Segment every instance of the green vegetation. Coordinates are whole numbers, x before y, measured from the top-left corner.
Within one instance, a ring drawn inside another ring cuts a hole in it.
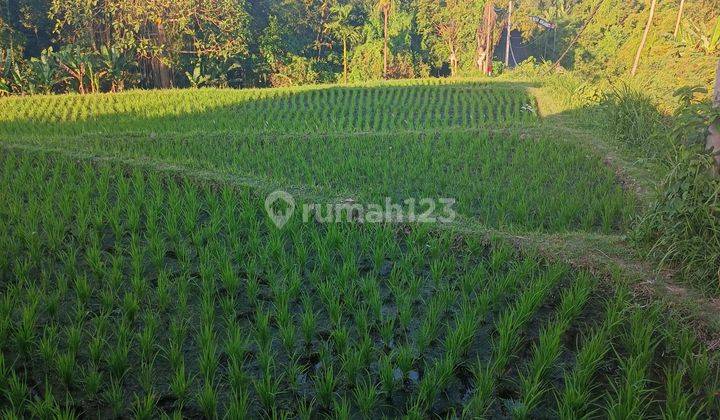
[[[675,266],[680,268],[683,278],[710,294],[717,294],[720,289],[720,244],[717,240],[720,231],[720,227],[717,213],[720,187],[720,182],[710,175],[714,169],[714,162],[710,156],[678,149],[677,154],[668,164],[669,172],[658,187],[657,195],[650,209],[642,218],[634,230],[635,239],[653,256],[659,260],[663,266]]]
[[[490,47],[500,47],[510,1],[496,0],[491,3],[501,11],[491,28],[484,22],[484,10],[491,2],[484,0],[455,0],[440,2],[429,0],[308,0],[304,2],[279,0],[219,0],[207,3],[190,0],[157,0],[139,3],[114,0],[78,4],[64,0],[11,0],[0,2],[0,94],[12,94],[117,92],[127,88],[212,87],[274,87],[321,83],[479,74],[485,73],[479,64],[487,51],[486,40],[476,30],[491,31]],[[515,0],[512,26],[522,34],[523,48],[512,53],[511,66],[529,54],[541,61],[556,60],[567,47],[572,47],[560,64],[599,81],[628,74],[648,17],[649,1],[605,0]],[[640,60],[638,79],[645,87],[653,86],[664,92],[658,95],[668,97],[676,86],[711,82],[710,72],[720,47],[719,0],[685,0],[680,14],[679,1],[659,2]],[[489,52],[495,61],[493,74],[503,70],[504,51]],[[548,30],[529,19],[534,16],[556,24],[555,30]],[[571,44],[581,28],[586,28],[576,44]]]
[[[684,330],[655,318],[647,324],[647,309],[635,309],[624,292],[606,301],[593,292],[596,282],[591,276],[531,255],[522,256],[500,241],[488,242],[416,225],[401,229],[389,225],[306,224],[297,215],[280,231],[265,216],[260,198],[249,188],[195,181],[191,178],[129,168],[120,163],[76,161],[56,154],[6,151],[0,159],[3,197],[0,271],[3,281],[1,313],[3,416],[86,415],[154,417],[162,414],[192,416],[309,416],[360,413],[368,417],[462,413],[524,417],[587,412],[594,402],[607,413],[649,415],[685,410],[702,416],[714,411],[714,362],[690,335],[682,346],[674,338]],[[666,366],[674,368],[669,386],[691,382],[693,390],[667,400],[649,380]],[[572,340],[569,330],[590,331],[587,339]],[[660,352],[658,346],[678,347],[674,352]],[[597,370],[598,363],[619,368]]]
[[[674,4],[660,2],[654,15],[642,1],[515,1],[514,23],[526,44],[514,53],[535,55],[510,71],[497,61],[489,78],[478,63],[498,60],[492,52],[506,26],[508,2],[464,1],[217,1],[91,2],[84,5],[58,0],[0,1],[0,97],[0,134],[0,418],[516,418],[715,418],[720,412],[720,366],[715,347],[720,318],[708,296],[717,296],[720,261],[719,185],[711,157],[698,149],[719,112],[706,100],[720,32],[718,0],[689,1],[681,13]],[[303,204],[391,204],[422,214],[425,198],[441,202],[454,199],[455,220],[430,224],[409,220],[374,223],[353,218],[337,223],[307,217]],[[296,211],[281,228],[268,215],[268,192],[290,191]],[[534,24],[531,15],[557,23],[554,31]],[[627,76],[640,43],[639,70],[636,77]],[[570,45],[559,66],[551,62]],[[138,90],[188,86],[186,90]]]
[[[61,135],[137,133],[153,134],[221,131],[235,134],[258,133],[302,134],[378,131],[388,132],[450,128],[476,128],[490,125],[531,124],[536,120],[536,103],[522,88],[509,83],[487,84],[426,79],[418,81],[393,82],[389,84],[341,86],[318,86],[298,88],[238,90],[234,89],[167,90],[151,94],[141,91],[112,95],[80,95],[40,96],[25,98],[7,98],[0,101],[0,136],[57,136]]]
[[[461,84],[423,86],[313,89],[266,102],[234,99],[248,92],[218,91],[176,91],[150,97],[137,93],[97,97],[95,117],[74,117],[39,125],[29,121],[57,120],[52,110],[73,108],[55,105],[94,97],[72,96],[30,98],[26,101],[10,98],[0,102],[0,108],[14,110],[6,118],[16,120],[0,130],[9,141],[47,149],[176,165],[195,170],[208,170],[253,181],[255,185],[277,188],[291,186],[322,197],[352,198],[360,202],[383,204],[387,196],[398,204],[409,198],[443,197],[456,198],[458,213],[488,226],[549,231],[581,230],[611,232],[622,228],[634,209],[634,201],[615,181],[614,173],[578,146],[553,140],[551,135],[499,130],[496,125],[514,126],[524,121],[530,129],[537,121],[532,103],[524,89],[510,84]],[[177,114],[164,106],[169,103],[207,109],[203,112]],[[204,107],[202,100],[227,103],[226,107]],[[282,95],[283,91],[258,92],[266,96]],[[138,117],[132,108],[157,117]],[[492,131],[478,129],[492,122],[497,123]],[[200,133],[213,127],[223,128],[217,133]],[[257,124],[259,116],[265,116],[267,124]],[[489,119],[477,119],[477,115],[487,115]],[[114,133],[103,134],[114,126]],[[406,102],[416,105],[399,107]]]

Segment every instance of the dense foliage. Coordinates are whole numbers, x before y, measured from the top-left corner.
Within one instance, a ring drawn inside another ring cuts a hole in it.
[[[248,2],[241,0],[156,0],[144,2],[67,0],[10,0],[0,3],[0,92],[25,93],[118,91],[129,87],[284,86],[343,80],[362,81],[385,78],[405,78],[454,75],[479,72],[485,0],[307,0],[264,0]],[[587,21],[589,28],[561,64],[591,75],[617,75],[628,71],[646,15],[646,6],[641,1],[603,0],[598,14],[591,20],[589,16],[595,2],[574,0],[530,0],[517,2],[513,28],[521,30],[527,49],[539,59],[556,59]],[[677,36],[672,34],[678,5],[662,2],[646,50],[653,50],[644,69],[652,69],[654,77],[685,80],[706,67],[709,56],[720,52],[720,25],[718,0],[703,0],[687,4]],[[557,30],[545,30],[530,20],[536,15],[558,24]],[[497,43],[507,19],[502,11],[494,27],[493,44]],[[493,3],[501,9],[508,7],[508,0]],[[494,56],[503,59],[502,47]],[[672,60],[683,65],[666,65]]]
[[[714,170],[714,160],[707,154],[699,154],[686,150],[678,150],[676,155],[668,164],[669,172],[658,187],[657,196],[647,214],[643,216],[634,232],[637,240],[648,248],[649,253],[657,257],[666,266],[680,268],[684,278],[703,289],[716,295],[720,289],[720,202],[720,180],[711,175]]]
[[[658,258],[663,265],[678,268],[684,278],[714,295],[720,290],[720,181],[717,175],[716,159],[710,151],[705,150],[708,127],[720,118],[720,108],[712,107],[710,103],[696,100],[696,95],[705,93],[703,87],[680,89],[676,92],[681,104],[674,116],[672,138],[678,145],[669,153],[665,154],[667,173],[657,187],[651,207],[640,219],[633,233],[636,241],[652,255]]]
[[[437,74],[447,73],[443,66],[451,50],[460,51],[458,61],[466,69],[473,69],[475,34],[482,12],[483,0],[461,0],[445,4],[432,1],[311,0],[306,2],[277,0],[250,2],[239,0],[202,1],[188,0],[177,1],[159,0],[139,4],[115,0],[99,2],[52,0],[21,0],[0,5],[0,43],[4,64],[0,66],[6,90],[23,93],[55,91],[83,91],[116,90],[131,86],[161,87],[178,86],[281,86],[332,81],[350,76],[354,80],[427,76],[431,69]],[[389,52],[387,64],[382,61],[386,44]]]

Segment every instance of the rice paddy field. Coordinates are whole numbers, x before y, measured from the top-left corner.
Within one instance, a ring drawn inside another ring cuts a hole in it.
[[[523,85],[418,81],[366,86],[240,91],[206,90],[0,99],[0,391],[2,418],[507,418],[718,418],[718,358],[680,318],[669,316],[659,304],[637,302],[627,288],[560,261],[516,248],[504,239],[482,235],[476,225],[509,232],[622,234],[638,203],[592,149],[555,136],[535,110],[538,105]],[[276,189],[290,190],[299,202],[330,202],[348,198],[365,203],[428,197],[456,197],[458,220],[450,225],[304,222],[297,211],[281,230],[266,216],[265,194]]]
[[[43,135],[99,133],[148,133],[230,131],[237,133],[297,133],[419,130],[439,128],[470,128],[501,124],[533,122],[537,111],[534,99],[523,90],[499,83],[491,87],[475,83],[448,83],[436,78],[422,81],[351,87],[333,86],[275,89],[165,91],[149,93],[140,91],[117,95],[112,94],[87,96],[73,95],[41,96],[30,98],[9,98],[0,102],[0,133],[10,135]]]

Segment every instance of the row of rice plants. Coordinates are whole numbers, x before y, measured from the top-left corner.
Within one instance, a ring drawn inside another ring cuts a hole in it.
[[[559,418],[564,419],[584,418],[597,414],[597,405],[599,398],[599,391],[601,384],[597,379],[601,369],[606,366],[608,354],[613,350],[611,344],[618,329],[625,320],[627,311],[631,304],[628,293],[624,289],[620,289],[612,298],[607,300],[603,319],[596,327],[586,330],[581,336],[573,365],[565,370],[561,389],[556,390],[557,414]]]
[[[663,340],[665,347],[664,353],[669,356],[661,372],[656,374],[658,382],[661,382],[665,395],[665,401],[661,408],[662,418],[667,419],[677,418],[700,419],[706,413],[718,410],[716,385],[718,380],[717,375],[712,366],[715,358],[713,350],[701,345],[693,331],[686,328],[686,323],[681,319],[671,319],[669,325],[664,329]]]
[[[520,397],[518,402],[512,409],[513,418],[532,418],[534,411],[540,403],[542,398],[550,389],[547,383],[547,377],[561,355],[562,351],[562,340],[574,321],[579,315],[588,301],[593,288],[592,280],[589,275],[583,273],[577,277],[575,282],[563,292],[554,320],[541,329],[537,342],[532,346],[530,362],[519,372],[519,385]]]
[[[648,311],[638,312],[631,317],[629,328],[622,337],[623,343],[627,348],[628,354],[619,358],[620,370],[620,375],[616,382],[612,384],[612,392],[607,396],[606,407],[606,415],[610,418],[645,418],[652,393],[652,385],[649,381],[649,369],[658,343],[656,335],[657,317],[659,313]]]
[[[93,133],[156,133],[206,131],[296,133],[420,130],[458,127],[471,128],[490,124],[529,123],[536,121],[534,101],[522,88],[465,83],[461,84],[361,87],[332,86],[290,90],[276,89],[242,91],[230,90],[183,90],[164,92],[133,92],[111,95],[64,95],[0,99],[0,136],[32,136],[75,135]]]
[[[493,404],[495,399],[495,394],[498,386],[497,381],[501,374],[511,367],[510,362],[522,341],[522,330],[533,317],[545,299],[560,280],[564,273],[565,268],[561,266],[552,266],[549,270],[535,279],[528,289],[521,294],[515,303],[509,306],[500,314],[495,323],[496,334],[492,341],[492,354],[488,360],[479,360],[473,370],[474,384],[471,395],[463,410],[464,414],[471,417],[481,417],[485,415]]]
[[[144,390],[153,389],[153,374],[157,353],[153,343],[158,334],[158,321],[155,310],[159,308],[162,315],[168,310],[168,276],[174,273],[160,272],[157,276],[157,308],[153,307],[152,291],[142,280],[158,267],[153,267],[155,258],[144,261],[142,253],[155,255],[151,230],[154,225],[152,214],[153,205],[161,200],[157,195],[160,191],[157,177],[149,175],[147,181],[142,174],[135,172],[120,181],[116,189],[110,189],[109,195],[117,198],[115,205],[127,209],[127,218],[137,220],[143,218],[146,242],[146,250],[135,243],[135,238],[141,237],[137,230],[139,226],[136,221],[117,228],[108,225],[115,225],[115,221],[101,222],[104,212],[96,208],[89,209],[101,213],[97,220],[100,225],[106,225],[107,235],[112,230],[119,232],[118,237],[129,236],[129,248],[127,257],[130,261],[123,264],[122,259],[113,258],[108,271],[104,271],[102,262],[98,263],[96,259],[97,251],[87,246],[85,257],[79,256],[87,265],[89,271],[72,284],[77,292],[75,305],[84,309],[87,302],[98,296],[93,286],[105,278],[112,278],[106,289],[100,290],[99,303],[106,311],[101,325],[106,325],[114,312],[118,311],[122,316],[109,331],[117,331],[117,338],[108,335],[106,327],[93,336],[92,343],[89,345],[93,366],[89,372],[94,383],[103,372],[109,372],[111,380],[120,381],[131,372],[133,343],[139,347],[140,370],[136,375],[135,380]],[[178,316],[170,322],[170,344],[167,360],[173,373],[169,386],[172,394],[180,400],[187,397],[189,384],[186,366],[181,356],[183,344],[187,345],[187,334],[185,325],[190,323],[187,316],[188,288],[196,290],[195,295],[201,296],[199,305],[200,317],[200,325],[195,339],[191,340],[200,350],[200,360],[198,364],[203,381],[201,391],[196,395],[197,403],[208,414],[212,414],[215,406],[212,402],[217,400],[218,396],[214,386],[217,369],[214,362],[220,347],[213,331],[215,306],[214,302],[219,291],[214,283],[215,278],[220,277],[226,291],[238,290],[238,279],[234,275],[232,268],[228,269],[229,262],[223,257],[217,262],[213,252],[200,252],[199,259],[199,287],[195,289],[189,278],[183,275],[172,280],[177,288]],[[8,195],[15,195],[19,196],[15,204],[33,200],[33,197],[43,197],[49,202],[55,201],[56,197],[44,191],[45,185],[51,185],[50,190],[68,185],[61,195],[73,195],[79,197],[76,209],[78,214],[88,211],[85,197],[95,194],[90,192],[95,186],[99,187],[98,197],[105,197],[107,186],[106,182],[93,179],[91,174],[94,168],[88,167],[76,172],[71,164],[56,170],[41,161],[27,160],[14,161],[10,155],[5,162],[9,168],[8,172],[17,175],[18,183],[7,184],[15,187],[8,187]],[[295,293],[300,289],[295,282],[300,279],[296,274],[291,281],[296,285],[289,288],[287,283],[276,276],[267,279],[269,289],[276,299],[272,306],[274,310],[269,311],[258,297],[259,286],[251,276],[247,280],[247,302],[254,302],[255,307],[247,310],[255,313],[255,326],[258,348],[263,349],[268,345],[268,337],[272,338],[269,330],[272,326],[271,319],[276,319],[279,333],[284,348],[293,349],[295,335],[293,324],[287,324],[288,302],[294,302],[296,298],[282,298],[286,293]],[[79,344],[81,327],[74,328],[71,350],[66,353],[59,350],[53,343],[57,342],[55,323],[37,335],[30,333],[30,340],[25,340],[19,335],[10,340],[15,343],[30,343],[30,345],[17,345],[21,360],[25,360],[27,353],[33,348],[32,337],[43,336],[47,344],[40,347],[46,349],[43,359],[51,367],[57,358],[62,363],[61,367],[47,369],[48,373],[63,372],[63,385],[71,391],[80,385],[85,379],[75,380],[70,373],[80,364],[78,351],[82,348]],[[310,275],[309,282],[317,288],[319,296],[328,296],[321,300],[327,305],[328,318],[335,327],[330,334],[335,342],[344,344],[332,344],[333,349],[336,345],[345,348],[348,339],[348,332],[345,326],[340,323],[340,313],[344,317],[350,316],[340,298],[334,293],[339,285],[335,282],[320,281],[320,273]],[[274,360],[274,353],[261,357],[264,372],[262,382],[255,382],[255,387],[262,397],[264,408],[272,412],[276,411],[274,395],[276,386],[267,364]],[[383,323],[378,328],[386,343],[392,343],[396,335],[393,318],[384,318],[380,311],[381,303],[369,296],[379,296],[379,292],[368,296],[367,300],[374,309],[368,313],[378,315],[371,318],[373,323]],[[318,252],[318,270],[331,270],[327,274],[334,274],[327,243],[337,243],[337,230],[333,229],[327,234],[336,238],[329,242],[325,237],[315,236],[311,239]],[[313,313],[310,297],[303,299],[303,306],[311,308],[304,310],[302,318],[303,334],[308,342],[312,342],[314,336],[313,327],[319,317]],[[26,261],[43,261],[43,256],[20,249],[18,255],[28,254],[28,260],[17,261],[11,271],[16,272],[20,278],[25,278],[29,271],[35,271],[34,267],[24,265]],[[219,225],[215,215],[219,213],[212,195],[207,195],[207,205],[201,206],[207,211],[208,219],[200,231]],[[108,394],[101,396],[105,402],[118,411],[123,405],[123,395],[118,393],[118,384],[108,389]],[[195,193],[186,183],[185,200],[191,210],[168,218],[189,217],[184,214],[197,215]],[[11,218],[16,222],[8,225],[18,231],[26,231],[30,226],[25,224],[27,220],[29,225],[38,221],[33,218],[24,218],[20,211],[16,211]],[[233,297],[222,299],[219,306],[223,312],[223,323],[233,319],[230,313],[234,314],[237,307]],[[364,350],[356,353],[342,353],[343,371],[357,372],[358,368],[351,369],[350,365],[358,365],[358,357],[352,355],[365,354]],[[154,400],[152,394],[133,396],[133,403],[138,412],[147,411],[147,406]],[[119,277],[113,277],[113,272],[126,272],[133,271],[130,281],[130,289],[123,292]],[[406,314],[411,302],[398,308],[398,318],[404,331],[412,314]],[[85,322],[82,318],[75,320],[72,315],[85,312],[83,309],[69,313],[66,317],[58,319],[58,323],[70,323],[81,326]],[[65,301],[69,293],[72,300],[72,287],[69,291],[66,283],[58,288],[56,301]],[[317,391],[327,390],[327,381],[332,381],[333,374],[328,371],[321,376]],[[69,276],[76,270],[78,257],[69,257],[63,269],[67,271]],[[102,352],[104,343],[116,342],[117,348],[109,351],[109,356],[105,359],[99,356]],[[78,226],[73,231],[93,235],[84,222],[84,218],[80,216]],[[277,245],[278,236],[268,242],[274,257],[283,247]],[[131,216],[142,211],[133,210],[134,203],[149,203],[142,216]],[[416,264],[424,259],[422,255],[408,257],[408,266]],[[341,289],[351,293],[359,288],[354,284],[343,287],[340,282]],[[345,261],[352,261],[354,257],[352,250],[343,252]],[[397,351],[398,356],[407,361],[408,351]],[[358,316],[357,325],[368,325],[368,320],[362,321],[364,316]],[[123,249],[116,237],[115,243],[107,246],[117,249]],[[349,271],[352,275],[351,265],[343,265],[342,275]],[[99,168],[100,177],[107,180],[107,171]],[[52,215],[53,209],[41,204],[47,215]],[[243,376],[242,370],[238,371],[238,367],[233,367],[234,376]],[[293,350],[287,350],[289,359],[297,360]],[[404,284],[393,287],[395,294],[404,289]],[[11,300],[22,294],[9,292],[7,296]],[[97,398],[96,388],[91,386],[91,398]],[[294,243],[293,249],[302,250],[302,243]],[[417,280],[413,280],[414,286],[408,290],[419,290]],[[226,348],[238,348],[237,338],[231,338],[235,344]],[[373,286],[373,280],[365,279],[364,284]],[[296,364],[291,364],[289,369],[293,371],[299,368]],[[33,327],[16,329],[20,331],[32,331]],[[53,180],[47,184],[40,182],[43,178]],[[378,290],[376,284],[369,289],[364,285],[365,290]],[[178,264],[185,265],[185,258],[181,257]],[[401,279],[400,274],[395,274],[390,279]],[[446,245],[442,245],[431,252],[436,253]],[[37,319],[34,315],[21,318],[24,319]],[[175,200],[170,198],[168,203],[172,207]],[[321,345],[319,352],[323,351],[328,345]],[[180,248],[171,250],[182,255]],[[60,173],[66,183],[60,184]],[[252,234],[248,232],[248,240],[252,241]],[[340,280],[350,280],[345,274]],[[238,333],[227,333],[234,337],[238,337]],[[435,268],[433,272],[440,274],[440,269]],[[289,265],[286,269],[289,273],[293,269]],[[24,323],[20,325],[31,325],[35,322]],[[270,264],[270,260],[266,260],[263,265]],[[370,343],[369,336],[363,342]],[[116,214],[111,209],[107,214]],[[189,230],[182,233],[189,236]],[[367,328],[360,328],[364,331],[370,332]],[[167,186],[172,191],[172,183]],[[452,304],[451,300],[446,300],[447,304]],[[57,309],[57,304],[49,306]],[[77,246],[70,242],[69,247]],[[24,399],[15,405],[20,406]],[[400,268],[393,273],[400,273]],[[133,326],[139,321],[141,325]],[[356,241],[345,241],[351,244]],[[319,392],[321,396],[327,392]],[[367,397],[363,400],[367,405]],[[58,252],[64,256],[64,251]],[[185,271],[191,271],[189,266]],[[245,344],[239,346],[244,349]],[[297,254],[301,257],[302,251]],[[266,276],[270,273],[261,273]],[[64,220],[68,220],[65,214]],[[55,253],[59,250],[51,250]],[[390,333],[385,332],[389,328]],[[354,379],[355,375],[349,375]],[[170,193],[175,195],[179,192]]]
[[[557,141],[546,136],[530,139],[525,134],[511,133],[455,133],[343,136],[317,136],[271,139],[261,136],[174,136],[154,141],[137,138],[65,138],[54,141],[41,140],[34,143],[41,147],[52,147],[104,156],[183,165],[190,168],[252,179],[269,186],[296,186],[324,197],[353,198],[359,202],[385,205],[385,196],[398,205],[410,198],[416,199],[417,215],[428,209],[418,201],[422,199],[454,198],[458,201],[454,208],[461,215],[491,226],[522,230],[561,231],[576,230],[610,232],[621,230],[635,210],[635,199],[616,182],[615,174],[581,146]],[[444,216],[442,207],[439,203],[434,216]]]
[[[296,216],[280,231],[262,214],[262,199],[249,190],[134,169],[107,162],[85,163],[55,155],[9,152],[0,156],[1,196],[0,212],[0,366],[0,404],[3,418],[25,417],[86,416],[153,418],[165,415],[192,417],[361,417],[449,415],[463,410],[464,395],[489,395],[489,405],[497,407],[501,372],[531,372],[545,390],[548,365],[558,366],[553,331],[563,334],[589,296],[592,279],[528,255],[523,257],[504,243],[492,244],[419,225],[402,226],[304,223]],[[518,351],[525,331],[539,318],[542,305],[553,305],[555,314],[527,358]],[[476,359],[486,376],[468,384],[469,362]],[[685,402],[673,402],[671,407],[705,407],[702,392]],[[536,407],[552,406],[553,394],[544,390],[536,399]],[[664,410],[657,388],[650,389],[651,410]],[[570,283],[557,305],[549,298],[561,282]],[[600,369],[590,376],[599,383],[615,383]],[[713,389],[709,378],[697,375],[702,390]],[[697,359],[686,356],[688,372],[696,370]],[[604,400],[614,401],[618,394],[603,388]]]

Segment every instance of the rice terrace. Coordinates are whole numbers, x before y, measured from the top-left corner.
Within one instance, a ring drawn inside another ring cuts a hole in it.
[[[168,18],[164,44],[143,50],[161,31],[118,33],[138,43],[111,52],[108,39],[69,18],[76,11],[55,0],[25,6],[51,20],[37,20],[34,39],[19,4],[0,5],[0,188],[0,418],[274,418],[720,419],[720,181],[715,151],[720,150],[720,41],[693,44],[690,24],[700,16],[717,18],[720,5],[709,0],[680,6],[649,0],[629,8],[616,0],[547,2],[547,10],[530,2],[329,2],[320,33],[287,23],[317,15],[294,16],[270,0],[266,12],[238,1],[157,3],[142,13]],[[404,18],[436,22],[416,34],[424,43],[402,48]],[[627,36],[604,55],[598,52],[610,25]],[[471,28],[448,38],[454,15],[466,13]],[[83,20],[117,19],[108,1]],[[199,26],[178,27],[173,13],[192,15]],[[471,47],[469,56],[453,52],[452,42]],[[703,75],[693,85],[681,66]],[[191,44],[197,63],[183,55]],[[315,35],[325,50],[305,38]],[[272,49],[263,43],[286,39]]]

